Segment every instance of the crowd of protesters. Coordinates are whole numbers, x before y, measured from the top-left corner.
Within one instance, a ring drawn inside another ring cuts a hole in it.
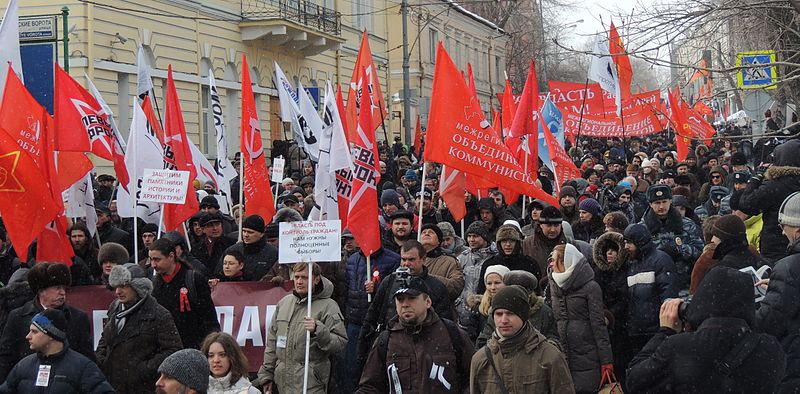
[[[272,155],[288,157],[285,179],[275,186],[279,210],[272,219],[247,214],[234,194],[230,213],[211,185],[196,185],[200,211],[187,222],[188,234],[160,233],[157,226],[140,222],[135,235],[132,220],[117,216],[113,176],[96,177],[97,236],[79,219],[67,229],[75,255],[71,265],[19,259],[3,227],[0,234],[0,393],[56,392],[97,393],[300,393],[305,383],[310,393],[596,393],[606,384],[618,383],[625,392],[689,392],[800,393],[800,191],[800,140],[792,139],[755,153],[732,136],[706,144],[697,141],[681,162],[667,133],[627,140],[583,138],[567,148],[583,176],[556,184],[552,171],[540,161],[537,186],[557,196],[560,207],[527,198],[511,201],[495,188],[476,195],[465,193],[466,217],[457,223],[439,194],[440,167],[419,161],[420,155],[398,140],[380,148],[379,216],[374,219],[381,234],[381,248],[366,257],[349,231],[343,231],[341,261],[291,265],[278,264],[278,223],[307,220],[314,205],[314,166],[295,145],[276,144]],[[268,287],[292,282],[294,290],[278,303],[269,326],[263,358],[248,360],[234,338],[221,332],[211,295],[218,282],[257,281]],[[93,346],[88,315],[68,303],[67,286],[102,284],[115,293],[98,345]],[[306,333],[310,333],[309,373],[304,383]]]

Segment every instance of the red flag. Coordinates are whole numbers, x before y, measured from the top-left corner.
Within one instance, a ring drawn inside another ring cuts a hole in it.
[[[689,146],[690,142],[688,137],[691,135],[691,127],[688,122],[686,115],[680,105],[680,91],[676,87],[674,91],[669,93],[668,96],[669,104],[671,112],[671,119],[675,132],[678,161],[681,162],[685,160],[688,154]]]
[[[107,160],[112,160],[114,139],[113,133],[107,115],[95,98],[57,64],[55,64],[55,88],[54,109],[56,122],[55,137],[55,149],[59,151],[90,152],[97,156]]]
[[[415,129],[415,136],[413,146],[413,150],[415,154],[421,158],[422,137],[421,122],[421,118],[418,113],[417,117]]]
[[[164,204],[164,226],[167,231],[182,229],[182,223],[198,212],[199,207],[195,193],[191,183],[198,176],[193,161],[183,118],[170,64],[168,71],[164,133],[164,161],[167,169],[174,170],[188,171],[190,183],[187,189],[185,204]]]
[[[631,63],[624,46],[621,38],[612,20],[610,27],[609,34],[609,52],[612,56],[617,68],[620,84],[621,99],[626,100],[630,99],[631,95],[630,89],[632,81],[632,68]]]
[[[564,149],[556,140],[546,123],[540,118],[539,122],[541,123],[546,143],[553,165],[555,182],[554,183],[555,193],[560,195],[560,188],[563,183],[572,179],[579,178],[583,175],[581,173]]]
[[[360,111],[356,133],[356,138],[352,140],[353,148],[354,169],[352,173],[352,190],[350,200],[348,220],[348,226],[353,234],[356,241],[366,256],[380,249],[380,233],[378,223],[375,219],[378,215],[378,209],[377,186],[380,174],[378,164],[378,153],[375,135],[370,111]],[[363,77],[366,78],[366,71],[362,70]]]
[[[516,113],[517,105],[514,99],[513,91],[510,83],[507,79],[505,82],[505,87],[501,109],[502,126],[501,130],[503,136],[508,136],[514,119],[515,119]],[[538,94],[538,87],[534,87],[534,93]]]
[[[348,223],[347,219],[349,210],[349,204],[352,175],[350,170],[346,169],[336,171],[336,183],[338,198],[338,204],[339,218],[341,222],[341,228],[343,229],[347,228]],[[341,120],[345,118],[346,113],[344,107],[341,87],[337,87],[337,106]],[[349,136],[347,129],[347,124],[343,121],[342,123],[345,130],[345,139]]]
[[[541,117],[539,111],[540,106],[539,102],[538,87],[534,61],[531,59],[527,80],[508,135],[511,146],[517,146],[517,158],[522,164],[527,158],[527,169],[532,178],[536,178],[538,163],[538,119]]]
[[[466,215],[465,197],[466,183],[466,174],[460,171],[443,166],[440,178],[440,194],[452,216],[456,222],[460,222]]]
[[[366,91],[372,109],[371,114],[372,121],[369,127],[371,131],[375,130],[381,125],[385,111],[386,105],[382,94],[379,80],[377,70],[374,65],[373,59],[369,45],[368,35],[365,29],[362,36],[359,53],[354,68],[350,83],[346,111],[346,132],[348,137],[348,141],[354,141],[359,137],[355,134],[357,129],[357,125],[360,121],[359,117],[361,105],[361,100],[363,96],[362,92]],[[362,69],[365,71],[366,77],[362,77]]]
[[[38,237],[36,251],[36,261],[57,262],[63,263],[71,267],[73,263],[71,258],[75,255],[67,231],[69,225],[63,211],[55,220],[48,224]]]
[[[709,138],[712,138],[716,132],[716,130],[713,125],[706,121],[701,114],[694,110],[690,109],[684,107],[684,112],[686,115],[687,119],[692,131],[692,135],[698,138],[701,138],[703,143],[710,147],[713,141]]]
[[[271,221],[275,213],[274,201],[272,196],[262,142],[258,117],[254,99],[247,60],[245,54],[242,54],[242,112],[240,130],[240,148],[244,165],[244,172],[243,177],[244,187],[243,191],[245,202],[245,209],[248,214],[258,214],[267,222]]]
[[[147,125],[156,136],[163,146],[164,144],[164,132],[162,128],[161,123],[156,115],[149,95],[145,95],[141,105],[147,119]]]
[[[425,148],[425,159],[446,165],[465,172],[482,176],[501,187],[536,198],[557,206],[558,200],[537,187],[529,175],[525,173],[520,165],[486,120],[480,107],[441,43],[439,43],[432,91],[428,135],[428,140],[437,142]]]
[[[713,115],[713,110],[704,103],[700,101],[696,102],[693,109],[699,114],[702,116],[709,116]]]

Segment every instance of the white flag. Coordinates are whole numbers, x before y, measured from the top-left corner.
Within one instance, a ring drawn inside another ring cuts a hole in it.
[[[24,83],[20,53],[19,36],[18,4],[17,0],[10,0],[6,9],[5,14],[0,25],[0,100],[2,100],[3,91],[7,76],[9,62],[12,68],[18,76],[20,80]]]
[[[94,237],[96,233],[97,216],[94,204],[94,194],[90,172],[85,177],[74,184],[66,191],[64,192],[67,196],[66,217],[85,217],[87,227],[88,227],[92,237]]]
[[[588,78],[599,83],[602,89],[608,92],[615,97],[617,108],[617,114],[620,115],[621,107],[620,83],[617,69],[609,50],[609,41],[600,34],[597,34],[595,41],[592,59],[588,73]]]
[[[280,108],[281,110],[280,117],[283,122],[290,122],[297,117],[295,116],[299,111],[298,106],[299,100],[291,82],[287,78],[276,61],[275,66],[275,75],[276,79],[275,84],[277,88],[280,102]]]
[[[188,143],[192,154],[192,158],[197,174],[196,179],[204,184],[210,180],[215,186],[215,190],[219,190],[221,183],[227,183],[224,179],[220,179],[217,175],[217,173],[212,165],[205,156],[193,142],[189,139]],[[226,214],[229,214],[229,210],[227,204],[227,200],[223,200],[220,204],[220,211]]]
[[[145,169],[164,169],[163,149],[158,139],[148,126],[146,116],[134,98],[134,110],[125,157],[125,162],[128,170],[130,182],[127,189],[134,193],[140,193],[139,185]],[[144,202],[137,199],[136,204],[136,216],[148,223],[158,224],[161,207],[158,203]],[[119,217],[134,217],[132,196],[119,185],[117,191],[118,201],[117,206]]]
[[[230,197],[230,182],[237,176],[237,172],[228,158],[227,153],[227,142],[225,132],[224,120],[221,103],[213,74],[213,70],[209,70],[209,76],[210,106],[214,121],[214,129],[216,141],[216,159],[214,164],[214,168],[216,175],[218,191],[222,193],[225,197]]]
[[[140,96],[149,92],[154,89],[149,69],[150,69],[144,49],[141,44],[138,49],[137,58],[137,96]]]
[[[315,176],[314,196],[316,205],[312,212],[310,217],[316,220],[334,220],[339,219],[338,202],[338,192],[336,182],[336,171],[344,169],[351,169],[352,164],[340,114],[337,106],[335,94],[329,80],[327,83],[324,107],[323,127],[320,135],[319,152],[319,160]]]
[[[314,162],[319,160],[319,136],[322,131],[323,123],[318,112],[311,101],[302,84],[298,82],[298,86],[297,93],[299,97],[299,107],[300,117],[298,117],[298,122],[300,126],[306,151]]]

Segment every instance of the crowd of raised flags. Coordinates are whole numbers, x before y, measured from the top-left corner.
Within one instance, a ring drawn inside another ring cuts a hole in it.
[[[141,47],[137,55],[137,91],[128,141],[123,141],[112,111],[87,75],[88,90],[55,63],[54,113],[52,117],[26,90],[20,66],[16,0],[9,3],[0,32],[0,59],[10,62],[1,72],[4,99],[0,108],[0,158],[6,158],[4,186],[0,190],[1,214],[15,245],[24,259],[27,246],[39,238],[38,257],[70,264],[70,247],[53,248],[49,244],[66,246],[67,217],[86,217],[89,222],[94,217],[90,173],[94,167],[86,153],[111,162],[120,185],[116,191],[118,213],[123,217],[138,217],[147,223],[157,224],[165,231],[182,230],[187,220],[199,210],[193,188],[189,187],[185,204],[161,204],[140,201],[137,196],[146,169],[166,169],[188,171],[190,181],[211,182],[228,203],[222,211],[231,212],[231,183],[238,175],[229,158],[223,112],[212,71],[208,78],[217,154],[211,164],[187,135],[170,65],[168,72],[162,125],[145,52]],[[709,109],[701,103],[690,109],[677,90],[668,94],[668,107],[651,92],[631,93],[632,68],[621,39],[612,21],[608,35],[598,35],[585,85],[573,84],[571,90],[582,89],[579,98],[539,93],[535,65],[531,59],[526,83],[518,97],[508,81],[497,112],[492,105],[492,123],[487,122],[476,92],[470,65],[465,78],[439,43],[426,135],[429,143],[422,159],[443,164],[441,196],[458,221],[463,214],[465,189],[480,197],[496,186],[512,202],[522,195],[559,205],[555,197],[543,191],[536,182],[539,160],[554,173],[556,192],[563,182],[581,175],[564,148],[565,137],[574,142],[582,136],[624,137],[639,133],[637,120],[657,125],[652,132],[661,132],[671,123],[677,139],[678,161],[686,158],[690,138],[710,138],[715,130],[704,118]],[[344,104],[342,89],[327,83],[321,117],[301,83],[294,84],[275,62],[275,83],[280,101],[280,120],[290,124],[294,139],[316,165],[314,220],[338,219],[351,230],[364,251],[378,250],[380,241],[377,225],[377,187],[380,177],[377,137],[387,111],[365,31]],[[275,207],[246,57],[242,55],[242,109],[240,131],[241,172],[239,192],[248,214],[273,217]],[[418,155],[422,147],[422,126],[418,115],[413,146]],[[602,120],[611,125],[599,132],[596,126]],[[564,87],[563,82],[550,81],[551,87]],[[59,255],[44,256],[54,250],[62,250]]]

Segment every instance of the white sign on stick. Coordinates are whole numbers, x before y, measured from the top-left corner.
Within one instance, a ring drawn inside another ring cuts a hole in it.
[[[285,161],[282,157],[278,157],[273,159],[272,173],[271,178],[272,182],[280,183],[283,179],[284,170],[285,166]]]
[[[339,220],[322,221],[282,222],[279,226],[279,263],[317,262],[336,261],[341,260],[341,225]]]
[[[184,204],[189,183],[189,172],[185,171],[145,169],[142,179],[142,186],[139,201],[176,204]]]

